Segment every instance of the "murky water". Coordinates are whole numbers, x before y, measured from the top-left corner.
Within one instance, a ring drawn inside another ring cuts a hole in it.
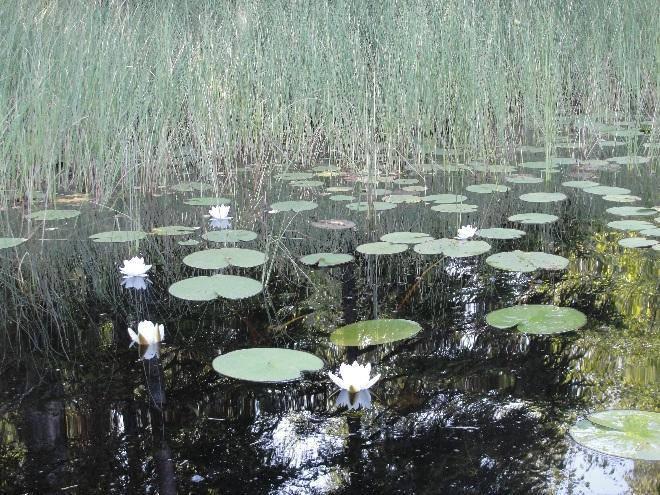
[[[616,241],[630,234],[608,228],[607,222],[619,219],[604,211],[615,204],[559,183],[577,178],[626,187],[642,199],[634,205],[658,205],[657,162],[645,165],[598,172],[568,165],[543,184],[518,185],[502,182],[502,176],[454,172],[420,176],[428,193],[463,192],[466,185],[499,181],[512,188],[506,194],[466,194],[479,210],[468,215],[438,213],[423,204],[404,204],[374,215],[349,211],[343,203],[329,201],[321,189],[294,188],[249,171],[227,179],[219,194],[234,199],[232,227],[256,231],[260,238],[240,245],[269,253],[265,268],[224,270],[267,281],[265,293],[245,300],[190,303],[170,296],[167,289],[174,282],[202,272],[183,265],[182,257],[213,243],[182,247],[177,241],[200,236],[207,228],[206,208],[182,204],[196,193],[171,193],[146,198],[139,194],[105,205],[83,203],[79,218],[54,222],[25,222],[21,205],[4,213],[9,233],[31,238],[25,245],[1,252],[3,342],[0,390],[0,493],[229,493],[246,494],[415,493],[549,493],[582,494],[655,493],[660,485],[660,465],[598,454],[573,443],[566,430],[586,413],[615,407],[658,410],[659,339],[658,334],[658,251],[623,248]],[[412,251],[377,258],[356,255],[356,263],[329,269],[311,269],[296,262],[300,256],[319,251],[354,252],[356,246],[390,232],[406,230],[450,237],[466,223],[523,228],[528,234],[519,240],[493,241],[491,253],[513,249],[545,251],[570,258],[567,271],[520,274],[496,270],[483,262],[487,255],[458,259],[419,255]],[[220,377],[210,365],[217,354],[259,345],[308,350],[325,361],[326,369],[294,383],[261,385]],[[588,325],[579,331],[551,336],[528,336],[487,326],[487,312],[522,302],[571,306],[588,315]],[[327,335],[343,323],[380,317],[405,318],[419,322],[424,330],[410,340],[361,349],[332,346]],[[372,408],[351,413],[335,407],[337,390],[325,373],[354,358],[371,364],[383,377],[372,389]],[[138,243],[100,244],[89,242],[88,235],[116,228],[149,230],[166,224],[202,227],[188,237],[150,237]],[[167,335],[159,358],[141,362],[136,348],[129,348],[128,327],[145,318],[165,325]],[[117,264],[138,253],[153,265],[146,291],[122,288]],[[529,210],[559,215],[555,224],[521,226],[507,222],[507,216]],[[291,198],[318,202],[318,209],[298,214],[268,212],[270,203]],[[517,198],[521,193],[547,190],[567,193],[567,202],[525,205]],[[309,221],[326,218],[351,219],[357,228],[332,232],[311,227]],[[340,177],[320,178],[327,185],[351,185],[356,196],[365,186]]]

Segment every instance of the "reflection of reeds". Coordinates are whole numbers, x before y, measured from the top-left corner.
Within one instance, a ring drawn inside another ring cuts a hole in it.
[[[307,164],[317,155],[335,155],[356,169],[379,158],[394,165],[420,153],[437,154],[441,147],[474,149],[488,157],[503,139],[516,139],[522,127],[553,137],[559,117],[582,113],[602,118],[634,112],[644,116],[656,96],[657,38],[655,2],[537,2],[517,0],[511,2],[415,1],[304,3],[280,0],[255,4],[228,2],[91,2],[84,0],[62,2],[9,0],[0,5],[0,53],[5,75],[0,81],[1,136],[0,141],[1,185],[17,184],[19,193],[69,184],[105,197],[121,186],[155,189],[169,178],[200,174],[213,180],[239,163],[272,160]]]

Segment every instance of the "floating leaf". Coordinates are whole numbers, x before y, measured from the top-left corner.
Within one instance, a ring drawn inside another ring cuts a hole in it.
[[[538,305],[521,305],[504,308],[491,312],[486,316],[486,320],[489,325],[502,329],[516,326],[519,333],[536,334],[556,334],[575,330],[585,325],[587,320],[585,315],[579,311],[571,308],[559,307],[552,305]]]
[[[590,415],[587,419],[578,421],[569,431],[570,436],[578,443],[590,449],[610,455],[633,459],[656,461],[660,460],[660,413],[634,410],[607,410]]]
[[[418,185],[414,185],[412,186],[408,186],[400,188],[404,191],[409,192],[422,192],[426,191],[427,187],[426,186]]]
[[[410,178],[397,178],[399,179],[394,179],[393,182],[394,183],[398,185],[409,185],[416,184],[420,181],[418,179]]]
[[[360,253],[368,255],[388,255],[393,254],[400,253],[407,250],[408,248],[407,244],[396,244],[388,242],[375,242],[358,245],[356,249]]]
[[[328,199],[332,201],[354,201],[356,197],[348,195],[343,195],[339,194],[341,195],[330,195]]]
[[[567,199],[566,195],[558,192],[554,193],[535,192],[521,195],[519,199],[526,202],[538,203],[542,203],[557,202]]]
[[[359,202],[349,203],[345,205],[350,210],[362,212],[372,210],[377,211],[381,211],[388,210],[396,208],[396,204],[392,203],[375,201],[371,203],[363,201]]]
[[[311,372],[320,370],[324,365],[323,361],[312,354],[300,351],[280,348],[252,348],[233,351],[215,358],[212,363],[213,368],[220,374],[232,378],[248,381],[266,383],[285,382],[300,379],[303,372]]]
[[[425,255],[438,255],[442,254],[449,257],[455,258],[459,258],[475,256],[485,253],[491,249],[490,244],[484,241],[470,240],[460,240],[456,239],[442,238],[443,239],[434,240],[420,244],[415,245],[413,248],[417,253]]]
[[[194,246],[199,244],[200,242],[200,241],[192,239],[189,240],[181,241],[178,242],[179,245],[184,246]]]
[[[590,187],[594,187],[599,186],[599,183],[587,180],[576,180],[572,181],[562,182],[562,186],[574,188],[582,189]]]
[[[467,200],[467,196],[447,193],[441,194],[436,194],[425,196],[422,198],[424,201],[431,202],[438,204],[445,204],[460,203]]]
[[[574,165],[578,163],[578,159],[571,157],[552,157],[551,160],[553,165],[563,166],[568,165]]]
[[[631,203],[642,200],[639,196],[630,195],[618,194],[616,195],[608,195],[602,196],[602,199],[609,202],[622,203]]]
[[[193,301],[209,301],[220,297],[234,300],[250,297],[258,294],[263,290],[263,286],[259,281],[245,277],[220,274],[222,275],[205,276],[201,276],[184,279],[171,285],[168,290],[170,294],[178,298]]]
[[[189,198],[183,201],[185,204],[193,206],[215,206],[225,204],[223,205],[228,205],[232,202],[230,199],[223,197],[197,197],[193,198]]]
[[[277,180],[289,181],[300,180],[305,180],[313,178],[315,174],[308,172],[288,172],[284,173],[281,173],[274,176]]]
[[[626,157],[613,157],[608,159],[609,163],[610,162],[616,163],[620,165],[640,165],[649,163],[651,161],[651,157],[633,156],[628,156]]]
[[[485,183],[483,184],[478,184],[467,186],[466,190],[474,193],[483,194],[487,194],[497,192],[505,192],[509,190],[509,187],[499,184],[495,184]]]
[[[192,253],[187,256],[183,259],[183,263],[193,268],[208,269],[221,269],[230,266],[236,266],[245,268],[249,268],[261,265],[265,262],[267,258],[265,254],[259,251],[249,249],[237,248],[223,248],[219,249],[209,249]]]
[[[538,269],[555,270],[560,270],[564,269],[568,266],[569,260],[561,256],[540,252],[525,252],[518,250],[513,251],[497,253],[490,256],[486,259],[486,263],[498,269],[509,271],[522,272],[530,272]]]
[[[327,188],[326,189],[327,192],[337,193],[342,192],[349,192],[353,190],[353,188],[349,186],[332,186]]]
[[[521,230],[506,228],[489,228],[487,229],[479,229],[476,233],[476,235],[481,237],[493,239],[516,239],[526,235],[526,232]]]
[[[41,211],[36,211],[29,214],[25,217],[31,220],[48,221],[63,220],[77,217],[81,213],[77,210],[39,210]]]
[[[437,204],[436,206],[432,206],[431,209],[434,211],[445,213],[473,213],[478,209],[478,205],[468,204],[459,203],[457,204]]]
[[[527,169],[536,170],[557,170],[552,163],[543,161],[539,161],[537,162],[525,162],[521,163],[520,167]]]
[[[0,249],[3,249],[15,247],[27,241],[27,239],[23,238],[0,238]]]
[[[601,196],[610,195],[629,194],[631,191],[628,189],[620,187],[606,186],[597,186],[593,187],[584,188],[583,191],[590,194],[600,195]]]
[[[140,231],[108,231],[95,234],[89,237],[95,242],[102,243],[116,243],[137,241],[146,238],[147,233]]]
[[[413,321],[402,319],[381,319],[377,320],[370,320],[358,322],[341,327],[332,332],[330,339],[334,344],[344,346],[363,346],[385,344],[409,338],[417,334],[422,328],[419,324]]]
[[[612,207],[605,210],[609,213],[619,216],[653,216],[657,214],[657,211],[651,208],[638,207],[632,206],[624,206],[620,207]]]
[[[187,235],[197,230],[195,227],[182,226],[176,225],[171,225],[173,226],[156,227],[152,229],[152,233],[156,235],[165,236],[170,236]]]
[[[398,244],[416,244],[433,240],[433,237],[427,234],[418,232],[395,232],[386,234],[381,237],[381,241],[393,243]]]
[[[349,220],[337,219],[324,219],[316,221],[310,223],[313,227],[329,230],[341,230],[354,228],[356,226],[355,222]]]
[[[640,236],[641,235],[646,236],[651,236],[656,237],[660,236],[660,228],[656,227],[652,228],[646,229],[639,231]]]
[[[303,264],[312,266],[316,265],[320,267],[330,267],[348,263],[354,260],[353,256],[349,254],[335,253],[315,253],[309,255],[303,256],[300,260]]]
[[[418,196],[406,194],[397,194],[395,195],[391,195],[383,197],[383,201],[390,203],[397,204],[401,204],[405,203],[409,204],[422,202],[422,198]]]
[[[287,201],[274,203],[270,206],[272,210],[280,212],[290,211],[295,212],[299,212],[312,210],[318,207],[318,204],[310,201],[300,200],[298,201]]]
[[[508,176],[504,179],[508,182],[516,184],[535,184],[542,183],[544,179],[528,175],[517,174],[515,175]]]
[[[652,239],[648,239],[639,237],[632,237],[630,238],[625,238],[618,241],[618,244],[623,247],[630,248],[646,248],[651,247],[658,243],[658,241]]]
[[[227,230],[213,231],[208,232],[201,237],[204,239],[213,242],[220,242],[231,243],[252,241],[258,237],[257,233],[247,230],[237,230],[225,229]]]
[[[648,229],[654,228],[655,226],[649,222],[645,221],[637,220],[621,220],[617,221],[612,221],[607,224],[608,227],[613,228],[617,230],[630,231],[640,231]]]
[[[320,187],[324,185],[325,184],[321,181],[315,180],[296,180],[289,182],[289,185],[295,187]]]
[[[552,214],[538,213],[524,213],[522,214],[518,214],[508,217],[508,220],[512,222],[516,222],[524,224],[545,224],[552,223],[558,220],[560,218]]]

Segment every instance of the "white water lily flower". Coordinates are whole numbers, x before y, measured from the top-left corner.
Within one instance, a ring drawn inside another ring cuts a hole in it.
[[[370,388],[380,377],[380,374],[370,379],[371,369],[371,364],[369,363],[363,366],[354,361],[352,365],[346,364],[344,363],[340,365],[340,377],[337,376],[330,372],[328,374],[332,381],[341,388],[349,392],[353,393]]]
[[[119,271],[126,277],[147,277],[147,271],[153,266],[144,264],[144,258],[140,258],[136,256],[128,260],[123,260],[124,266],[119,268]]]
[[[468,225],[462,227],[458,229],[457,235],[455,238],[459,240],[465,240],[470,238],[474,236],[478,230],[477,227],[473,227],[472,225]]]
[[[223,205],[213,206],[208,212],[211,217],[218,220],[227,220],[233,217],[229,217],[230,206],[222,204]]]
[[[351,393],[346,390],[341,390],[337,397],[335,404],[338,407],[345,407],[350,410],[367,409],[371,408],[371,395],[369,390],[362,390],[356,393]]]
[[[130,328],[128,328],[128,332],[132,340],[131,346],[136,343],[142,346],[147,346],[161,342],[164,338],[164,326],[161,324],[156,324],[147,320],[145,320],[138,323],[138,329],[137,333]]]

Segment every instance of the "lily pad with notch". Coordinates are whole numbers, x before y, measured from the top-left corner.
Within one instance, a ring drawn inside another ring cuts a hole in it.
[[[497,253],[490,256],[486,259],[486,263],[495,268],[502,270],[516,272],[531,272],[539,269],[552,270],[563,270],[568,266],[569,260],[561,256],[540,252],[528,252],[516,250],[514,251]]]
[[[171,225],[173,226],[154,227],[151,232],[156,235],[163,236],[171,236],[188,235],[196,231],[197,229],[196,227],[192,227],[176,225]]]
[[[263,383],[273,383],[293,381],[301,378],[304,372],[314,372],[323,368],[324,364],[322,360],[316,356],[306,352],[281,348],[251,348],[237,350],[216,357],[212,363],[214,370],[220,374],[235,379]]]
[[[369,320],[353,323],[339,328],[331,333],[330,339],[334,344],[342,346],[363,346],[384,344],[398,341],[412,337],[421,331],[422,327],[416,322],[404,319],[380,319],[376,320]]]
[[[373,242],[359,245],[356,249],[359,252],[366,255],[388,255],[400,253],[405,251],[409,248],[407,244],[398,244],[387,242]]]
[[[316,253],[304,256],[299,259],[304,264],[309,266],[328,267],[338,266],[344,264],[354,261],[354,257],[350,254],[338,253],[327,253],[324,252],[320,253]]]
[[[192,301],[210,301],[219,298],[225,298],[235,300],[251,297],[260,293],[263,291],[263,285],[258,281],[247,277],[219,274],[211,276],[200,276],[188,278],[174,283],[169,287],[168,292],[173,296],[182,299]]]
[[[441,238],[420,244],[416,244],[413,248],[415,252],[425,255],[444,255],[453,258],[462,258],[480,255],[487,252],[491,249],[491,245],[485,241],[473,240],[462,240],[445,238]]]
[[[386,242],[398,244],[417,244],[433,240],[433,237],[428,234],[419,232],[393,232],[381,236],[380,240]]]
[[[508,228],[488,228],[486,229],[479,229],[476,233],[477,236],[492,239],[508,240],[513,239],[517,239],[527,234],[526,232],[521,230]]]
[[[552,223],[558,220],[560,218],[556,215],[541,213],[523,213],[514,215],[508,217],[508,220],[512,222],[516,222],[524,224],[534,224],[538,225]]]
[[[587,320],[586,316],[581,312],[572,308],[553,306],[555,305],[534,304],[530,305],[520,305],[504,308],[490,312],[486,317],[486,322],[491,326],[501,329],[516,327],[518,332],[528,334],[557,334],[577,330],[586,324]]]
[[[262,265],[266,262],[267,257],[264,253],[255,250],[240,248],[221,248],[219,249],[209,249],[195,252],[190,254],[183,258],[183,263],[193,268],[206,269],[221,269],[230,266],[235,266],[245,268],[250,268]]]
[[[289,201],[277,202],[270,205],[270,208],[278,212],[300,212],[312,210],[318,207],[317,203],[310,201],[300,200],[298,201]]]

